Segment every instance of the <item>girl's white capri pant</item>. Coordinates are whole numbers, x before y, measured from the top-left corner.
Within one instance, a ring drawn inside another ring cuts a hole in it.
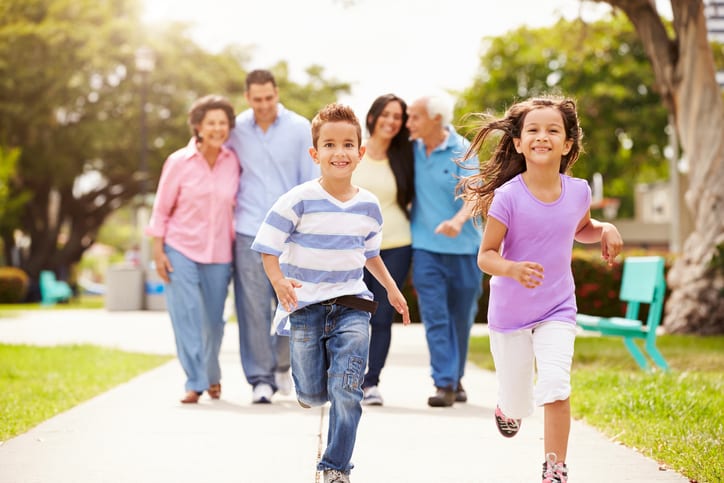
[[[566,400],[571,394],[570,375],[576,330],[575,325],[567,322],[547,321],[539,324],[533,328],[506,333],[490,330],[490,344],[495,366],[498,385],[498,404],[502,412],[509,418],[523,418],[532,415],[536,405],[540,406],[560,400]],[[536,367],[538,376],[534,386]]]

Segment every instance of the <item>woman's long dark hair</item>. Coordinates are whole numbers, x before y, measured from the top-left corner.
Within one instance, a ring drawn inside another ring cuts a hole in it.
[[[393,94],[387,94],[378,97],[372,104],[366,116],[366,126],[370,135],[374,135],[374,128],[378,119],[389,102],[398,102],[402,109],[402,125],[400,130],[391,141],[387,154],[391,168],[395,178],[397,189],[397,203],[409,219],[409,207],[414,195],[414,154],[409,132],[406,124],[408,117],[406,103],[400,98]]]

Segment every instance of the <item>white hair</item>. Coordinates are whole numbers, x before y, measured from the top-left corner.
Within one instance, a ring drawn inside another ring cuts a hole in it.
[[[441,117],[442,126],[447,126],[452,122],[453,114],[453,104],[451,98],[437,95],[432,95],[427,97],[426,98],[426,108],[429,117],[433,118],[439,114]]]

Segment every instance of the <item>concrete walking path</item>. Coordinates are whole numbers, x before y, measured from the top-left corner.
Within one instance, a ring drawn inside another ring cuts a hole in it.
[[[222,351],[222,399],[212,402],[205,393],[198,405],[183,405],[178,402],[183,393],[183,372],[175,359],[55,417],[0,445],[0,483],[262,483],[266,482],[311,483],[322,481],[314,469],[326,437],[327,408],[301,409],[293,396],[277,396],[271,405],[251,405],[251,388],[244,380],[239,360],[236,324],[227,324]],[[380,386],[386,404],[381,407],[365,407],[358,434],[351,480],[356,483],[527,483],[540,481],[543,425],[542,410],[525,420],[517,437],[507,440],[499,435],[493,421],[496,385],[494,374],[469,364],[464,381],[470,402],[449,408],[429,408],[425,401],[433,392],[424,333],[420,323],[405,327],[394,325],[392,347]],[[108,312],[104,310],[45,310],[23,312],[19,317],[0,319],[0,342],[46,345],[89,343],[138,352],[175,354],[169,316],[164,312]],[[688,482],[686,478],[672,471],[661,471],[657,463],[628,448],[612,442],[588,425],[573,421],[568,459],[571,483],[636,482]]]

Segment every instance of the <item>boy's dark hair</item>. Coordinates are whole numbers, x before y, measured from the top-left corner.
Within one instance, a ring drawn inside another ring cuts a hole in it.
[[[347,122],[353,125],[356,129],[358,148],[361,143],[361,125],[353,110],[348,106],[336,103],[332,103],[321,109],[315,116],[312,121],[312,135],[313,145],[316,150],[319,137],[321,128],[324,124],[332,122]]]
[[[258,69],[254,70],[247,74],[245,82],[246,91],[249,91],[251,84],[263,85],[268,83],[272,83],[273,87],[277,87],[275,79],[272,73],[267,70]]]
[[[192,133],[198,142],[200,139],[196,127],[202,122],[208,111],[218,109],[223,110],[227,117],[229,122],[229,128],[232,129],[235,125],[235,118],[233,106],[228,99],[220,95],[212,94],[203,97],[195,101],[190,108],[188,114],[188,123]]]

